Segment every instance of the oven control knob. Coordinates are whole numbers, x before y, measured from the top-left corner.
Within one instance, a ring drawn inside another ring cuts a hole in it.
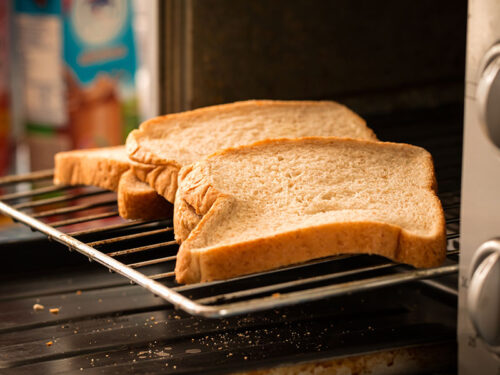
[[[479,336],[490,346],[496,351],[500,345],[500,239],[495,239],[486,242],[478,248],[472,263],[467,299],[467,308],[471,320]]]
[[[498,148],[500,148],[500,54],[492,55],[488,55],[489,59],[488,58],[477,86],[476,96],[481,124],[484,128],[489,139]],[[497,49],[491,49],[496,51],[498,53]]]

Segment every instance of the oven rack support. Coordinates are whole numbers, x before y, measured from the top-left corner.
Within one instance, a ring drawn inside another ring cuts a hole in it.
[[[380,264],[340,271],[322,275],[277,282],[260,286],[256,285],[245,289],[211,295],[209,291],[213,286],[230,285],[246,279],[292,270],[299,272],[304,265],[298,265],[228,280],[180,286],[167,286],[156,280],[175,277],[173,271],[148,276],[136,269],[142,266],[176,260],[174,256],[127,264],[116,260],[114,256],[176,244],[172,241],[106,253],[97,249],[101,245],[141,237],[141,233],[86,243],[75,237],[84,234],[104,232],[120,228],[129,228],[151,223],[144,221],[130,221],[120,224],[71,233],[66,233],[56,228],[78,223],[87,223],[97,219],[118,216],[116,211],[48,223],[42,222],[44,218],[87,210],[116,203],[116,199],[99,203],[82,204],[58,209],[50,209],[30,215],[20,210],[58,203],[67,203],[78,199],[91,197],[100,193],[96,191],[70,195],[68,191],[76,187],[48,185],[25,191],[11,193],[0,196],[0,212],[25,225],[44,234],[50,239],[62,244],[128,279],[190,314],[213,318],[221,318],[312,301],[325,298],[343,295],[425,279],[428,284],[437,284],[431,278],[457,273],[458,269],[456,262],[432,269],[415,269],[386,261]],[[8,176],[0,179],[0,186],[51,179],[53,175],[53,171],[43,171],[19,176]],[[396,270],[392,273],[319,286],[307,287],[316,283],[328,281],[384,269]],[[13,204],[8,204],[3,201],[36,197],[48,193],[60,193],[62,196]],[[359,255],[338,256],[307,263],[306,265],[356,257]],[[201,292],[204,297],[196,299],[189,298],[182,293]],[[438,289],[455,295],[456,291],[441,285]],[[169,231],[173,228],[164,228],[146,233],[153,234]],[[449,233],[448,240],[458,239],[458,233]],[[458,255],[458,250],[448,252],[449,256]],[[459,218],[451,218],[450,223],[456,223]],[[110,193],[101,189],[101,193]]]

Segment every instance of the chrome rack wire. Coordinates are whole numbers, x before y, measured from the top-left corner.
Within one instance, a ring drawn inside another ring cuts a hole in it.
[[[0,197],[0,212],[46,235],[50,239],[58,242],[121,275],[189,313],[207,317],[219,318],[273,308],[420,280],[444,292],[456,294],[456,290],[429,279],[456,273],[458,269],[457,260],[458,252],[460,196],[458,192],[443,193],[441,197],[447,220],[448,258],[444,266],[430,269],[418,269],[388,261],[382,257],[363,255],[338,256],[312,261],[307,263],[226,280],[190,285],[179,285],[175,283],[174,268],[178,247],[172,236],[171,220],[163,221],[145,220],[127,221],[120,219],[116,210],[116,196],[109,200],[109,191],[88,187],[52,186],[52,171],[43,171],[38,173],[0,178],[0,187],[37,182],[36,187],[28,191],[6,193]],[[113,217],[121,222],[97,227],[94,221]],[[81,227],[71,231],[75,223]],[[66,231],[57,229],[66,227]]]

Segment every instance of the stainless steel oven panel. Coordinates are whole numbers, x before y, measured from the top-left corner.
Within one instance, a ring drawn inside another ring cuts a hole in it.
[[[500,374],[500,357],[495,353],[500,333],[499,288],[499,257],[496,248],[500,248],[500,243],[491,240],[500,237],[500,46],[500,2],[496,0],[469,0],[465,97],[463,171],[461,217],[461,241],[458,330],[459,354],[459,371],[460,375],[475,374]]]

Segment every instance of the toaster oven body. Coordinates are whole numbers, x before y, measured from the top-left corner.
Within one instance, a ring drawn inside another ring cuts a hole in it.
[[[475,374],[500,374],[499,337],[500,311],[498,307],[500,282],[498,278],[498,243],[494,240],[500,236],[500,173],[500,152],[497,132],[500,127],[498,112],[500,98],[497,93],[500,88],[498,76],[500,30],[500,2],[493,0],[469,0],[465,96],[464,139],[461,220],[461,240],[458,326],[459,358],[459,371],[460,375]]]
[[[410,360],[404,370],[389,363],[393,373],[411,373],[454,372],[456,368],[456,273],[443,280],[427,280],[220,320],[193,317],[180,311],[144,290],[59,245],[40,239],[28,242],[6,240],[0,231],[0,374],[65,373],[216,373],[233,373],[301,363],[360,356],[365,359],[372,354],[433,347],[422,368]],[[346,0],[274,1],[165,0],[160,3],[160,100],[162,113],[251,98],[338,100],[361,114],[381,140],[410,143],[424,147],[433,155],[441,198],[448,216],[448,250],[458,252],[462,131],[463,65],[466,13],[465,0],[441,0],[367,2]],[[474,353],[465,353],[461,360],[474,362]],[[34,304],[44,305],[46,310],[34,311]],[[50,313],[49,308],[60,308],[57,315]],[[357,373],[373,373],[371,367]],[[227,292],[220,287],[214,294]],[[160,241],[172,240],[169,234]]]

